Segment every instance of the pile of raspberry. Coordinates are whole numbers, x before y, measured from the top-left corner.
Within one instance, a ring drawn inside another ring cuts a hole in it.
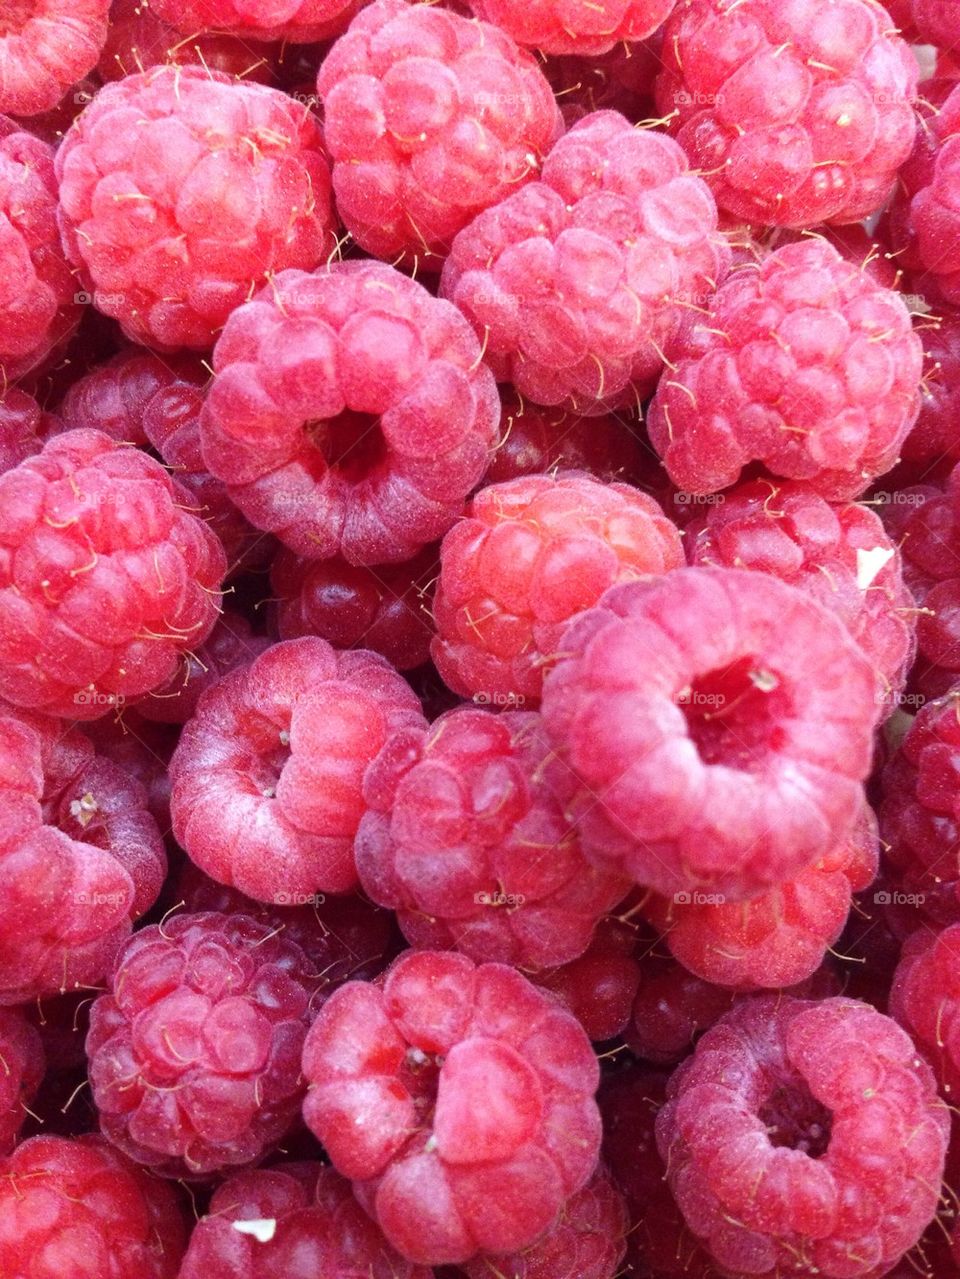
[[[950,1279],[960,1267],[960,510],[960,5],[938,0],[401,0],[16,0],[0,6],[0,1279]]]

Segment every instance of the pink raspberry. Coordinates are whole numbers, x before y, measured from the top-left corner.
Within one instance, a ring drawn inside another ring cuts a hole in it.
[[[490,460],[501,408],[494,380],[466,323],[450,304],[432,297],[422,286],[382,263],[350,260],[311,273],[285,272],[230,317],[214,353],[215,376],[200,417],[203,454],[210,472],[226,483],[230,497],[255,526],[272,532],[301,556],[315,560],[341,555],[352,564],[406,561],[449,529]]]
[[[0,473],[11,470],[27,458],[39,453],[49,436],[60,432],[61,425],[58,418],[42,409],[33,396],[15,387],[9,387],[0,397]]]
[[[52,438],[40,452],[0,477],[0,696],[16,704],[75,719],[93,719],[154,689],[171,677],[183,652],[204,642],[218,615],[218,588],[226,566],[220,541],[185,507],[184,496],[160,465],[137,449],[121,447],[101,432],[77,430]]]
[[[696,976],[672,958],[661,957],[655,950],[643,956],[642,976],[635,998],[629,1025],[625,1036],[627,1044],[637,1056],[649,1062],[672,1066],[686,1057],[699,1037],[733,1006],[736,996],[734,992]]]
[[[128,1156],[164,1175],[196,1177],[256,1160],[292,1126],[302,1099],[300,1056],[308,1023],[315,978],[302,949],[267,926],[241,914],[210,913],[176,915],[138,931],[116,957],[107,992],[93,1002],[87,1039],[90,1081],[103,1133]]]
[[[88,281],[98,309],[117,320],[131,339],[161,350],[210,348],[227,318],[265,279],[288,267],[311,268],[326,258],[333,244],[329,174],[316,122],[309,110],[277,91],[195,67],[162,66],[106,86],[89,105],[56,154],[63,236],[71,260]]]
[[[225,22],[211,20],[209,13],[204,21],[193,23],[181,34],[161,16],[162,0],[152,0],[149,6],[144,0],[113,0],[110,12],[110,29],[96,70],[104,82],[118,80],[166,63],[202,65],[216,71],[247,80],[270,84],[273,71],[271,59],[280,52],[276,46],[251,47],[247,40],[223,32]],[[204,30],[213,26],[217,28],[216,32]]]
[[[949,1112],[936,1095],[932,1073],[900,1026],[867,1005],[839,997],[816,1003],[773,994],[741,1002],[705,1034],[694,1053],[669,1081],[667,1101],[656,1120],[657,1141],[671,1188],[691,1230],[703,1240],[722,1274],[769,1276],[805,1271],[830,1279],[879,1279],[915,1244],[936,1212],[949,1130]]]
[[[43,1079],[45,1066],[43,1045],[40,1034],[18,1009],[0,1008],[0,1106],[0,1155],[9,1155],[15,1147],[20,1128],[27,1114],[27,1110]]]
[[[649,415],[650,437],[674,483],[694,495],[717,491],[735,483],[743,468],[758,461],[775,475],[807,482],[831,501],[854,497],[898,460],[898,450],[919,414],[923,351],[906,306],[898,292],[875,283],[866,272],[845,261],[827,242],[814,238],[775,250],[757,266],[736,269],[709,304],[708,314],[692,319],[675,351],[677,366],[661,383]]]
[[[471,0],[472,6],[479,15],[503,29],[519,43],[550,54],[602,55],[621,43],[626,47],[651,36],[660,28],[675,6],[677,0],[608,0],[595,5],[582,0],[537,0],[532,4],[523,4],[516,0]]]
[[[147,1279],[176,1279],[187,1238],[182,1210],[170,1187],[144,1174],[98,1137],[65,1138],[40,1136],[22,1143],[0,1166],[0,1273],[39,1279]]]
[[[681,0],[663,32],[664,68],[657,82],[657,105],[697,170],[704,171],[722,209],[751,224],[809,227],[821,222],[855,223],[883,206],[914,140],[918,68],[910,48],[899,37],[885,10],[873,0],[786,0]]]
[[[188,35],[213,30],[256,42],[267,41],[282,41],[294,44],[312,43],[329,37],[344,29],[360,0],[151,0],[151,6],[161,18]]]
[[[325,1003],[307,1037],[302,1064],[310,1086],[304,1106],[305,1121],[322,1142],[336,1169],[355,1182],[355,1191],[399,1253],[422,1264],[462,1263],[482,1253],[507,1254],[527,1248],[555,1222],[566,1201],[586,1184],[596,1169],[601,1125],[594,1096],[600,1073],[588,1039],[575,1019],[515,970],[495,963],[477,966],[460,954],[409,951],[396,960],[381,984],[347,983]]]
[[[107,35],[110,0],[11,0],[4,7],[0,29],[0,112],[24,116],[36,115],[55,107],[71,87],[95,67]]]
[[[924,378],[921,385],[922,405],[919,417],[905,440],[901,451],[904,458],[910,461],[937,463],[946,456],[953,462],[960,461],[960,314],[942,307],[936,318],[929,317],[917,327],[923,332],[925,358]]]
[[[143,719],[134,708],[128,708],[121,715],[105,717],[84,725],[84,731],[93,743],[98,754],[118,765],[140,783],[147,793],[147,811],[152,814],[162,832],[171,830],[168,765],[179,734],[179,728]]]
[[[960,15],[953,0],[901,0],[901,7],[908,11],[911,22],[919,42],[940,46],[944,51],[955,51],[960,41]],[[891,12],[896,13],[895,6],[891,6]]]
[[[595,869],[584,861],[576,836],[542,778],[550,752],[539,715],[532,712],[498,713],[466,706],[443,714],[433,725],[407,726],[390,737],[364,777],[365,812],[357,833],[355,852],[361,884],[372,900],[397,911],[399,924],[410,944],[427,949],[458,949],[476,962],[508,963],[529,972],[576,960],[589,946],[595,925],[628,892],[630,884],[611,871]]]
[[[553,89],[565,121],[568,127],[586,115],[599,110],[614,109],[632,121],[652,120],[655,115],[654,88],[656,77],[662,65],[661,41],[655,37],[649,40],[618,43],[607,52],[599,55],[570,54],[544,57],[543,70]]]
[[[194,1228],[178,1279],[318,1279],[431,1279],[433,1272],[405,1261],[387,1242],[376,1224],[364,1213],[351,1192],[350,1186],[331,1169],[312,1162],[278,1164],[271,1168],[236,1173],[214,1191],[207,1213]]]
[[[807,486],[761,480],[743,484],[724,495],[724,500],[701,508],[707,513],[686,528],[685,541],[690,564],[741,568],[767,572],[804,591],[839,616],[874,668],[879,695],[895,705],[916,653],[914,601],[905,585],[899,551],[873,510],[853,503],[833,506]]]
[[[910,1033],[933,1065],[944,1096],[950,1100],[960,1092],[960,1000],[957,993],[960,976],[960,923],[953,923],[937,934],[925,927],[919,928],[905,941],[890,993],[890,1014]]]
[[[493,205],[536,175],[543,155],[563,129],[549,84],[532,55],[519,49],[503,31],[440,8],[398,0],[377,0],[360,11],[320,65],[316,88],[323,102],[325,142],[333,162],[333,182],[339,216],[362,249],[388,261],[402,260],[438,271],[454,237],[478,212]]]
[[[861,783],[869,770],[877,708],[872,671],[838,619],[798,590],[761,573],[695,567],[610,589],[596,607],[575,618],[562,635],[562,658],[545,681],[542,717],[560,761],[553,780],[565,797],[565,814],[576,821],[586,856],[670,897],[678,891],[722,892],[731,902],[754,896],[793,877],[834,850],[849,834],[862,806]]]
[[[641,967],[635,952],[636,937],[633,929],[616,918],[609,916],[599,922],[589,947],[579,958],[535,977],[536,983],[553,993],[579,1020],[592,1041],[599,1042],[620,1038],[630,1022],[632,1005],[641,981]]]
[[[358,883],[352,845],[364,808],[362,789],[364,771],[393,732],[421,721],[420,705],[409,686],[381,656],[364,650],[338,653],[321,638],[312,637],[276,644],[247,666],[235,669],[205,693],[192,720],[186,725],[170,767],[174,835],[196,864],[210,876],[262,901],[294,900],[318,891],[346,892]]]
[[[510,382],[535,404],[560,405],[590,416],[614,408],[635,406],[654,387],[691,304],[700,305],[726,273],[730,249],[718,233],[715,204],[704,180],[690,173],[681,148],[663,134],[635,129],[617,112],[603,111],[584,117],[554,147],[544,162],[541,177],[480,214],[458,235],[443,269],[440,291],[458,305],[484,341],[485,358],[501,382]]]
[[[564,624],[577,612],[595,605],[607,587],[643,576],[662,574],[683,564],[683,551],[678,531],[650,496],[624,484],[606,484],[578,472],[553,476],[535,475],[488,487],[475,495],[465,517],[446,535],[441,548],[441,567],[433,609],[437,632],[430,649],[441,676],[455,692],[487,702],[500,699],[510,705],[538,702],[545,670],[556,657]]]

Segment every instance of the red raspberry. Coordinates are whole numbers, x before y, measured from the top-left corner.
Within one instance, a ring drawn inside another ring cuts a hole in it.
[[[762,573],[697,567],[613,588],[567,627],[562,638],[563,657],[544,683],[543,722],[563,763],[552,780],[567,797],[566,815],[576,819],[587,858],[617,869],[664,894],[701,889],[740,901],[786,881],[837,848],[861,811],[861,782],[869,770],[877,706],[871,669],[839,621],[802,592]]]
[[[160,465],[139,450],[121,447],[100,432],[76,430],[51,439],[41,452],[0,477],[0,695],[16,704],[75,719],[95,719],[125,701],[141,697],[170,678],[183,651],[201,644],[213,627],[218,611],[217,589],[226,567],[220,541],[183,504],[184,496]]]
[[[956,47],[960,42],[960,17],[954,0],[903,0],[903,4],[909,11],[913,27],[920,42],[933,44],[948,52],[956,52]]]
[[[324,109],[324,138],[333,162],[333,181],[339,215],[361,248],[387,261],[405,260],[438,271],[454,236],[480,211],[491,206],[536,174],[543,155],[563,129],[550,86],[532,55],[520,50],[501,30],[442,9],[400,0],[377,0],[361,10],[321,64],[316,84]]]
[[[186,1240],[183,1214],[171,1188],[142,1172],[97,1137],[81,1137],[75,1140],[40,1136],[25,1142],[0,1165],[0,1272],[14,1279],[29,1275],[30,1279],[161,1279],[176,1279]]]
[[[308,1279],[430,1279],[432,1272],[408,1262],[393,1249],[354,1198],[349,1185],[332,1170],[317,1163],[281,1163],[269,1169],[236,1173],[215,1190],[207,1214],[195,1225],[178,1279]]]
[[[269,276],[288,267],[311,268],[326,257],[333,245],[329,174],[314,116],[277,91],[195,67],[163,66],[106,86],[85,111],[57,153],[63,236],[70,258],[90,283],[98,309],[119,321],[128,337],[161,350],[209,348],[229,315]]]
[[[107,992],[93,1002],[87,1045],[91,1086],[103,1133],[127,1155],[167,1176],[200,1176],[256,1160],[293,1125],[302,1097],[300,1059],[315,980],[302,949],[267,926],[241,914],[210,913],[176,916],[138,931],[116,957]]]
[[[650,437],[675,484],[694,494],[710,493],[735,483],[743,468],[758,461],[775,475],[805,481],[832,501],[854,497],[897,461],[899,448],[919,413],[923,350],[902,297],[847,261],[825,241],[815,238],[776,249],[757,266],[737,269],[713,298],[707,315],[690,322],[675,353],[679,364],[660,385],[649,415]]]
[[[43,1045],[39,1031],[29,1023],[18,1009],[0,1008],[0,1154],[7,1155],[14,1149],[20,1128],[26,1116],[28,1106],[36,1093],[43,1078],[45,1065]]]
[[[324,640],[313,637],[280,643],[220,680],[202,698],[195,717],[186,725],[170,767],[174,835],[196,864],[208,875],[257,899],[281,904],[322,891],[345,892],[357,885],[352,843],[363,812],[362,782],[365,769],[393,731],[421,721],[419,703],[408,685],[381,656],[365,651],[337,653]]]
[[[110,0],[12,0],[5,5],[0,31],[0,112],[24,116],[37,115],[57,106],[67,90],[95,67],[106,38]]]
[[[150,0],[151,6],[161,18],[188,35],[201,31],[215,30],[253,41],[282,41],[294,44],[312,43],[326,38],[344,29],[360,0]]]
[[[536,475],[489,487],[476,494],[465,517],[444,537],[434,611],[437,633],[430,650],[441,675],[454,691],[483,702],[536,703],[541,695],[544,671],[558,654],[563,625],[576,613],[595,604],[608,586],[647,575],[664,573],[683,564],[683,551],[678,531],[650,496],[624,484],[605,484],[581,473],[562,473],[556,476]]]
[[[634,953],[636,940],[634,929],[615,918],[607,917],[599,923],[590,945],[581,957],[556,969],[536,976],[536,983],[550,991],[578,1018],[592,1041],[597,1042],[619,1038],[629,1024],[634,999],[641,981],[641,967]]]
[[[733,992],[697,977],[673,959],[660,957],[656,952],[644,955],[641,981],[634,1001],[630,1023],[625,1040],[636,1055],[650,1062],[671,1066],[686,1057],[699,1037],[733,1006],[736,996]]]
[[[606,53],[598,55],[569,54],[543,58],[543,70],[553,89],[567,127],[594,111],[614,109],[633,122],[652,120],[655,115],[654,84],[662,63],[661,41],[655,37],[649,40],[618,43]]]
[[[953,462],[960,461],[960,313],[942,307],[937,317],[926,317],[919,327],[923,333],[925,357],[924,379],[921,385],[922,405],[917,422],[904,441],[901,452],[907,461],[939,462],[946,456]]]
[[[657,1140],[670,1185],[689,1226],[703,1241],[723,1274],[769,1276],[805,1271],[831,1279],[879,1279],[916,1243],[936,1211],[949,1130],[949,1113],[936,1095],[933,1077],[906,1034],[892,1021],[865,1004],[842,998],[813,1002],[777,995],[740,1002],[705,1034],[691,1058],[670,1078],[667,1101],[656,1120]]]
[[[131,707],[121,715],[105,717],[84,726],[84,732],[93,742],[97,753],[116,764],[139,781],[147,793],[147,808],[163,832],[171,830],[168,765],[179,734],[179,729],[145,720]]]
[[[273,74],[272,58],[280,53],[277,46],[251,47],[248,42],[219,30],[226,24],[211,21],[209,13],[204,21],[194,23],[181,35],[161,16],[162,0],[151,0],[149,7],[145,0],[113,0],[110,12],[110,28],[97,68],[98,73],[104,82],[117,80],[165,63],[198,64],[219,72],[247,80],[269,83]],[[213,26],[219,29],[215,32],[203,30]]]
[[[589,1040],[575,1019],[515,970],[495,963],[477,966],[460,954],[408,951],[393,963],[381,986],[348,982],[325,1003],[307,1036],[302,1065],[310,1084],[303,1113],[339,1172],[355,1181],[355,1191],[400,1253],[427,1266],[468,1261],[479,1253],[513,1253],[530,1245],[554,1223],[565,1202],[586,1184],[596,1167],[601,1125],[594,1097],[600,1073]]]
[[[584,861],[576,836],[542,778],[549,750],[539,715],[531,712],[496,713],[466,706],[443,714],[432,726],[408,726],[391,736],[366,774],[363,793],[368,807],[357,832],[355,851],[360,882],[371,899],[398,912],[399,925],[412,945],[432,950],[456,948],[477,962],[508,963],[525,970],[543,969],[575,960],[588,948],[596,922],[625,896],[630,884],[612,872],[593,868]]]
[[[396,566],[363,567],[351,565],[339,557],[322,561],[304,560],[284,548],[275,556],[271,571],[271,584],[277,607],[277,627],[282,640],[317,634],[339,648],[366,647],[385,656],[398,670],[410,670],[427,663],[433,628],[428,606],[437,572],[437,547],[428,547],[412,560]]]
[[[895,705],[916,653],[914,602],[904,583],[900,555],[875,512],[852,502],[833,506],[807,486],[761,480],[743,484],[723,496],[723,500],[704,507],[706,514],[686,528],[685,542],[690,563],[750,569],[769,573],[811,595],[841,619],[874,668],[879,695]]]
[[[13,469],[22,461],[40,452],[45,442],[51,435],[59,433],[61,428],[59,420],[53,415],[44,411],[32,396],[15,387],[9,387],[0,397],[0,473]]]
[[[493,377],[481,361],[481,348],[456,310],[386,264],[351,260],[307,274],[288,271],[230,317],[214,353],[215,375],[200,422],[204,457],[211,472],[226,483],[231,498],[257,527],[273,531],[298,554],[315,560],[342,554],[350,563],[403,562],[448,530],[490,459],[501,408]]]
[[[507,32],[519,43],[552,54],[596,55],[605,53],[621,42],[625,45],[650,37],[660,28],[675,6],[677,0],[607,0],[602,4],[589,4],[584,0],[570,4],[564,0],[540,0],[533,4],[523,4],[516,0],[471,0],[472,6],[478,14]]]
[[[952,1098],[960,1092],[960,1000],[957,993],[960,980],[960,924],[954,923],[937,934],[924,927],[919,928],[905,941],[890,993],[890,1013],[911,1034],[933,1065],[945,1097]]]
[[[726,272],[730,249],[717,231],[716,209],[706,184],[689,172],[683,152],[672,140],[657,132],[636,130],[617,112],[603,111],[584,117],[556,144],[544,163],[541,177],[477,216],[457,237],[443,270],[440,290],[462,310],[484,341],[485,357],[501,382],[510,382],[535,404],[560,405],[590,415],[636,403],[653,388],[691,303],[701,303]]]
[[[691,165],[706,174],[721,207],[750,224],[808,227],[821,222],[856,222],[883,206],[914,140],[916,124],[912,106],[917,90],[918,69],[910,48],[899,38],[885,10],[873,0],[786,0],[682,0],[667,24],[663,39],[664,67],[657,84],[657,105],[690,157]]]

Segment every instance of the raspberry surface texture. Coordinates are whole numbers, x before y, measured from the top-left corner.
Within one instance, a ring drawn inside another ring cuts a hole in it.
[[[954,462],[960,461],[960,348],[960,315],[948,308],[940,308],[935,317],[931,316],[926,324],[921,321],[925,355],[924,379],[921,387],[922,405],[918,418],[903,444],[902,455],[906,460],[937,463],[947,456]]]
[[[602,3],[594,4],[579,0],[569,3],[564,0],[541,0],[525,5],[515,0],[473,0],[473,8],[480,15],[509,33],[518,43],[551,54],[597,55],[606,53],[621,43],[626,46],[647,39],[660,28],[675,6],[676,0],[606,0]]]
[[[45,412],[31,395],[15,387],[10,387],[0,397],[0,473],[10,470],[26,459],[40,452],[47,439],[60,431],[60,421],[55,415]]]
[[[0,112],[32,117],[56,107],[69,88],[95,67],[107,35],[110,0],[12,0],[4,9],[0,26]]]
[[[4,1066],[0,1074],[0,1153],[5,1156],[12,1152],[16,1144],[19,1131],[27,1115],[27,1109],[39,1087],[44,1074],[44,1051],[40,1034],[18,1009],[1,1008],[0,1013],[0,1058]]]
[[[896,1018],[912,1036],[934,1068],[944,1097],[950,1100],[960,1092],[960,1004],[956,991],[960,974],[960,924],[951,924],[937,934],[921,926],[904,943],[899,964],[894,975],[890,995],[890,1015]]]
[[[599,922],[589,947],[579,958],[536,977],[537,983],[552,992],[580,1021],[593,1042],[611,1040],[621,1036],[630,1022],[633,1003],[642,977],[634,929],[611,915]]]
[[[359,0],[233,0],[151,0],[151,6],[159,16],[187,35],[210,29],[255,41],[283,41],[293,43],[311,43],[335,35],[346,26]]]

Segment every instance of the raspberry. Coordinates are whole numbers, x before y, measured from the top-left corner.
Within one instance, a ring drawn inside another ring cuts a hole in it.
[[[364,777],[364,795],[368,807],[357,832],[355,851],[360,882],[371,899],[397,911],[401,929],[413,946],[460,950],[476,962],[508,963],[529,971],[571,962],[588,948],[597,920],[623,898],[631,885],[616,874],[591,867],[584,861],[575,835],[541,778],[549,752],[539,715],[531,712],[495,713],[466,706],[444,714],[431,726],[405,727],[390,737]]]
[[[345,28],[359,0],[151,0],[151,6],[161,18],[188,35],[212,29],[252,41],[281,41],[297,44],[316,42],[336,34]]]
[[[567,816],[576,820],[586,856],[664,894],[703,889],[740,901],[783,882],[832,852],[849,833],[861,809],[861,782],[869,770],[876,706],[872,673],[841,623],[808,596],[764,574],[727,569],[691,568],[613,588],[567,627],[562,638],[563,657],[544,683],[543,722],[563,765],[552,780],[565,795]]]
[[[85,110],[57,153],[63,238],[71,260],[89,282],[98,309],[117,320],[131,339],[161,350],[209,348],[229,315],[271,274],[290,267],[311,268],[327,256],[333,244],[329,175],[317,125],[310,112],[278,91],[193,67],[162,66],[106,86]]]
[[[324,138],[333,162],[333,181],[339,216],[362,249],[389,262],[401,259],[438,271],[454,236],[476,215],[534,176],[543,155],[563,129],[549,84],[531,54],[521,51],[501,29],[440,9],[399,0],[377,0],[361,10],[321,64],[316,84],[324,109]]]
[[[536,703],[540,697],[545,669],[558,653],[564,623],[576,613],[595,604],[608,586],[650,574],[662,574],[684,563],[679,533],[652,498],[626,485],[602,483],[581,473],[563,473],[555,476],[535,475],[485,488],[474,497],[466,516],[444,537],[434,611],[437,634],[430,647],[441,676],[455,692],[487,701],[494,699]]]
[[[644,956],[641,982],[637,991],[626,1036],[627,1043],[634,1053],[647,1061],[672,1066],[686,1057],[700,1035],[732,1007],[735,999],[734,992],[711,983],[693,974],[674,960],[653,953]]]
[[[501,408],[495,384],[468,327],[452,306],[431,296],[423,287],[384,264],[351,260],[312,273],[284,272],[253,301],[233,313],[214,352],[215,378],[203,407],[201,430],[204,457],[211,472],[227,484],[229,495],[255,526],[275,532],[283,542],[305,558],[324,559],[339,554],[352,564],[406,561],[449,529],[490,459]]]
[[[691,564],[746,568],[769,573],[811,595],[828,610],[837,614],[874,668],[879,695],[895,705],[915,656],[913,599],[904,584],[900,555],[875,512],[854,503],[833,506],[805,485],[756,481],[741,485],[724,495],[724,501],[705,507],[706,515],[686,527],[685,542]]]
[[[363,772],[392,732],[421,720],[419,703],[407,684],[381,656],[365,651],[337,653],[324,640],[312,637],[276,644],[247,666],[235,669],[206,692],[193,719],[185,727],[171,765],[173,829],[177,840],[203,872],[259,900],[277,902],[279,892],[292,899],[322,891],[345,892],[357,885],[352,843],[363,812]]]
[[[11,387],[0,395],[0,473],[13,469],[22,461],[40,452],[46,439],[60,431],[60,421],[53,415],[43,411],[33,396],[17,388]]]
[[[175,1279],[186,1242],[183,1215],[171,1188],[144,1174],[96,1136],[73,1139],[40,1136],[25,1142],[0,1165],[0,1272],[13,1278],[29,1275],[31,1279]]]
[[[138,931],[116,957],[107,991],[93,1002],[87,1044],[91,1085],[103,1134],[131,1158],[169,1176],[199,1176],[256,1160],[291,1127],[303,1096],[299,1059],[308,1023],[314,980],[304,951],[263,924],[240,914],[209,913],[176,916]]]
[[[615,111],[600,111],[579,121],[554,147],[544,162],[541,177],[477,216],[456,238],[441,276],[441,292],[457,304],[484,340],[485,357],[500,382],[509,382],[534,403],[562,406],[587,415],[636,404],[653,388],[691,303],[700,304],[726,272],[730,249],[717,231],[716,208],[706,183],[689,172],[682,150],[662,133],[636,130]]]
[[[655,115],[654,84],[662,63],[661,42],[655,37],[649,40],[617,44],[606,53],[598,55],[567,54],[543,58],[543,70],[553,88],[567,127],[594,111],[611,109],[636,122],[652,119]]]
[[[806,1271],[831,1279],[874,1278],[885,1274],[918,1239],[936,1211],[949,1129],[949,1114],[936,1095],[932,1073],[900,1027],[867,1005],[841,998],[813,1002],[777,995],[740,1002],[704,1035],[691,1058],[670,1078],[667,1101],[656,1120],[657,1141],[671,1188],[690,1228],[702,1239],[723,1274],[770,1276]]]
[[[310,1085],[303,1114],[339,1172],[355,1181],[355,1190],[395,1248],[411,1260],[428,1265],[466,1262],[480,1253],[509,1254],[527,1247],[554,1223],[566,1200],[583,1187],[596,1169],[601,1125],[594,1097],[600,1073],[588,1039],[575,1019],[513,969],[495,964],[476,965],[460,954],[408,951],[392,964],[381,986],[349,982],[328,999],[308,1033],[302,1064]]]
[[[0,1155],[9,1155],[15,1147],[18,1133],[26,1115],[29,1104],[38,1089],[44,1074],[44,1052],[40,1034],[17,1009],[0,1008],[0,1117]]]
[[[960,461],[960,314],[945,309],[935,320],[924,324],[925,375],[921,386],[922,406],[917,422],[903,443],[902,456],[909,461],[938,462],[946,456],[953,462]]]
[[[94,744],[97,753],[119,766],[141,784],[147,793],[147,808],[163,832],[171,830],[168,766],[180,729],[145,720],[131,707],[120,716],[102,718],[84,725],[84,732]]]
[[[429,600],[436,575],[437,549],[430,546],[410,561],[397,566],[362,567],[349,564],[340,557],[323,561],[304,560],[283,548],[274,559],[271,571],[271,584],[277,604],[277,627],[282,640],[317,634],[339,648],[365,647],[381,654],[399,670],[415,669],[428,661],[433,627],[429,612]]]
[[[193,24],[182,36],[160,16],[162,4],[154,0],[149,8],[143,0],[113,0],[110,13],[110,29],[96,70],[104,82],[117,80],[165,63],[188,64],[195,63],[232,76],[269,84],[272,74],[271,57],[280,51],[273,47],[253,48],[244,40],[220,31],[208,32],[203,29],[215,25],[221,29],[225,24],[207,20]]]
[[[900,166],[909,154],[916,128],[912,104],[917,92],[918,67],[908,46],[898,36],[885,10],[873,0],[828,0],[815,6],[804,0],[681,0],[663,32],[664,68],[657,82],[658,107],[689,156],[692,166],[706,174],[720,207],[750,224],[807,227],[823,222],[855,223],[884,205]]]
[[[37,115],[57,106],[67,90],[95,67],[106,38],[110,0],[11,0],[4,8],[0,26],[0,112],[24,116]]]
[[[534,4],[522,4],[517,0],[472,0],[472,6],[478,14],[504,30],[519,43],[552,54],[602,55],[622,42],[625,46],[652,36],[662,25],[675,6],[677,0],[606,0],[604,4],[568,3],[563,0],[539,0]]]
[[[363,1279],[428,1279],[432,1272],[409,1263],[393,1250],[353,1197],[349,1185],[332,1170],[317,1163],[281,1163],[267,1170],[254,1170],[233,1175],[215,1190],[207,1213],[194,1228],[178,1279],[275,1279],[317,1279],[321,1276]]]
[[[160,465],[138,450],[121,447],[101,432],[77,430],[52,438],[40,452],[0,477],[0,696],[16,704],[75,719],[95,719],[119,704],[142,696],[170,678],[185,648],[200,645],[212,629],[218,612],[217,589],[226,567],[220,541],[183,506],[183,496]]]
[[[776,249],[757,267],[738,268],[713,298],[707,316],[689,325],[675,352],[678,366],[660,385],[649,415],[650,437],[675,484],[694,494],[712,493],[735,482],[745,466],[758,461],[775,475],[806,481],[826,498],[839,501],[855,496],[897,461],[899,448],[919,413],[923,351],[901,295],[876,283],[823,240],[813,238]]]
[[[960,1005],[956,994],[960,969],[960,924],[954,923],[937,934],[920,927],[905,941],[890,993],[890,1013],[913,1037],[933,1065],[945,1098],[955,1096],[960,1088]]]
[[[632,1005],[641,980],[641,968],[634,954],[635,935],[631,927],[610,916],[599,922],[590,945],[581,957],[556,969],[536,976],[536,982],[550,991],[578,1018],[592,1041],[597,1042],[619,1038],[630,1022]]]

